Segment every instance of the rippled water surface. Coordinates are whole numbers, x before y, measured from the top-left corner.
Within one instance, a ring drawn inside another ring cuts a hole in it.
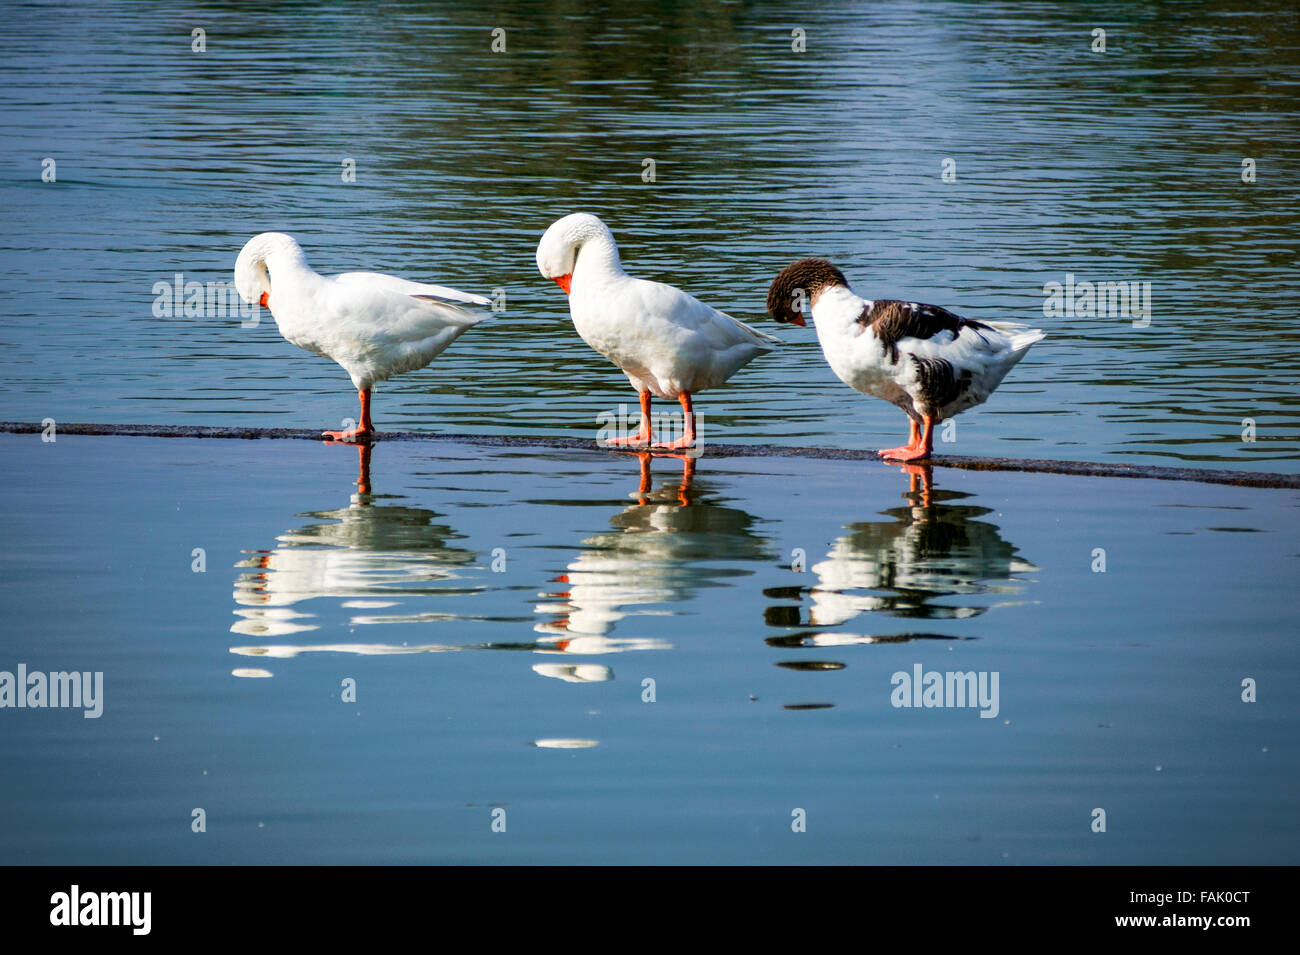
[[[911,473],[879,463],[742,458],[698,462],[584,451],[556,453],[433,442],[380,444],[369,453],[305,442],[0,436],[0,453],[11,467],[0,507],[0,610],[8,628],[0,670],[103,672],[103,715],[94,720],[68,709],[0,709],[0,862],[644,862],[1293,863],[1297,857],[1295,728],[1300,717],[1292,594],[1297,563],[1297,492],[1130,480],[967,472]],[[896,677],[926,672],[983,674],[997,692],[978,706],[895,707]],[[1107,833],[1091,831],[1094,808],[1108,812]],[[191,833],[192,809],[205,810],[207,832]],[[1257,683],[1257,703],[1242,702],[1245,679]],[[492,832],[493,810],[505,810],[506,832]],[[791,831],[796,809],[805,813],[807,832]]]
[[[1294,599],[1300,532],[1297,492],[1164,482],[902,468],[871,462],[704,455],[698,460],[441,441],[380,443],[370,451],[305,442],[86,437],[1,434],[0,683],[14,670],[103,672],[103,713],[0,707],[0,862],[638,862],[1295,863],[1299,708]],[[900,413],[837,382],[809,330],[775,325],[762,307],[771,277],[797,256],[831,257],[864,295],[934,302],[976,319],[1027,321],[1048,332],[987,404],[959,418],[939,452],[1300,472],[1296,269],[1300,251],[1300,14],[1288,3],[687,3],[337,4],[3,3],[0,29],[0,420],[335,428],[358,409],[342,369],[214,306],[245,240],[266,229],[293,233],[318,271],[379,270],[504,296],[506,308],[427,367],[377,388],[375,422],[383,430],[595,438],[599,416],[635,402],[625,378],[575,336],[562,292],[536,272],[534,247],[551,220],[584,209],[609,222],[630,272],[669,281],[786,341],[697,402],[706,442],[880,448],[904,439]],[[1049,282],[1149,282],[1150,315],[1045,316]],[[980,674],[990,695],[980,706],[902,707],[897,682],[914,674]],[[179,280],[213,289],[214,307],[161,313],[158,289]]]
[[[562,293],[536,273],[532,250],[550,221],[577,209],[599,212],[614,229],[631,272],[668,280],[788,341],[698,401],[710,440],[858,447],[895,446],[905,430],[897,410],[844,388],[825,366],[810,330],[777,327],[763,316],[764,291],[775,272],[797,256],[831,256],[865,295],[934,301],[974,318],[1031,321],[1049,332],[986,406],[959,418],[953,453],[1200,464],[1295,472],[1300,444],[1296,319],[1297,177],[1300,172],[1300,32],[1293,3],[914,4],[616,3],[595,14],[574,3],[460,4],[101,4],[5,3],[0,23],[0,392],[5,419],[323,427],[357,413],[342,369],[286,344],[269,321],[248,329],[230,315],[155,316],[155,282],[227,282],[237,251],[253,233],[273,229],[294,233],[319,271],[382,270],[506,296],[507,310],[460,340],[431,367],[382,386],[375,403],[378,427],[437,431],[593,435],[597,416],[634,397],[622,376],[575,337]],[[1150,282],[1150,317],[1044,317],[1044,283],[1075,281]],[[191,51],[194,28],[206,30],[206,52]],[[1094,28],[1106,29],[1106,52],[1092,52]],[[1242,182],[1242,159],[1255,161],[1256,182]],[[55,160],[56,182],[41,182],[44,159]],[[792,52],[793,29],[805,30],[806,52]],[[491,52],[496,27],[505,29],[506,51]],[[344,161],[355,161],[356,183],[341,181]],[[942,181],[944,160],[954,160],[956,181]]]

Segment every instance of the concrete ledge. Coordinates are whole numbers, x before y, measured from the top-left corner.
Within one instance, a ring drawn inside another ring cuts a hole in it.
[[[925,463],[932,467],[989,471],[1012,471],[1069,475],[1195,482],[1252,487],[1300,489],[1300,475],[1277,473],[1028,459],[937,456]],[[57,434],[68,435],[257,440],[262,439],[320,440],[320,430],[266,428],[58,423]],[[450,434],[407,432],[378,432],[375,443],[402,441],[466,444],[489,447],[601,450],[592,439]],[[707,443],[702,455],[711,458],[750,457],[769,457],[882,462],[874,451],[841,449]],[[43,430],[39,423],[0,422],[0,433],[37,434]]]

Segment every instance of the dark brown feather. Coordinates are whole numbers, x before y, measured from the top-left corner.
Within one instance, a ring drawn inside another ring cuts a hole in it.
[[[969,385],[972,375],[969,369],[963,369],[958,376],[951,363],[943,359],[933,358],[923,358],[913,354],[909,356],[915,364],[918,380],[922,411],[931,414],[937,414],[939,410],[959,398]]]
[[[847,281],[842,272],[827,260],[818,258],[806,258],[797,261],[786,267],[775,277],[770,286],[766,302],[768,312],[773,319],[779,322],[791,322],[800,315],[800,305],[811,305],[822,292],[837,285],[847,286]]]
[[[858,320],[865,328],[870,329],[883,346],[892,363],[897,364],[899,357],[897,342],[907,338],[929,339],[943,331],[951,332],[956,337],[964,327],[977,331],[988,329],[987,324],[961,317],[941,307],[890,300],[878,300],[865,307]]]

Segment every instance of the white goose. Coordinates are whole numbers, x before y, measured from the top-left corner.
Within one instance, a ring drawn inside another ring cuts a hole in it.
[[[925,460],[932,455],[934,425],[986,400],[1033,344],[1046,337],[1043,331],[1012,322],[983,322],[966,319],[938,306],[897,301],[864,299],[852,292],[842,272],[826,259],[808,258],[796,261],[781,271],[772,282],[767,297],[767,308],[774,320],[803,325],[802,304],[809,303],[824,357],[836,375],[853,389],[885,399],[901,408],[910,418],[910,440],[906,446],[879,451],[880,456],[899,461]]]
[[[692,395],[724,383],[739,369],[781,340],[749,327],[672,286],[629,276],[623,269],[612,233],[598,217],[580,212],[560,219],[547,228],[535,253],[541,275],[554,280],[569,295],[571,316],[577,333],[587,344],[622,369],[640,396],[639,434],[609,440],[611,444],[646,446],[652,441],[650,414],[651,396],[679,400],[684,414],[684,435],[657,448],[686,449],[696,442]]]
[[[242,248],[235,266],[235,288],[245,301],[269,307],[284,338],[305,350],[333,359],[347,371],[359,394],[362,415],[355,430],[323,432],[323,436],[343,442],[370,437],[374,431],[369,413],[372,385],[402,373],[425,367],[467,329],[491,316],[488,312],[467,306],[490,306],[489,298],[436,285],[424,284],[380,273],[352,272],[326,278],[310,269],[300,245],[288,234],[270,232],[257,235]]]

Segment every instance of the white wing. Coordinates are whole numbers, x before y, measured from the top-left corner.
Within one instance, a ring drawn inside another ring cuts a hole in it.
[[[340,274],[334,277],[336,282],[351,286],[362,286],[373,289],[392,292],[418,298],[440,299],[446,301],[491,306],[492,300],[483,296],[433,284],[420,283],[387,274],[367,272],[350,272]]]
[[[724,350],[737,345],[749,345],[765,350],[782,342],[779,338],[758,330],[704,303],[676,287],[655,281],[634,279],[629,287],[641,302],[643,313],[666,321],[699,334],[712,347]]]

